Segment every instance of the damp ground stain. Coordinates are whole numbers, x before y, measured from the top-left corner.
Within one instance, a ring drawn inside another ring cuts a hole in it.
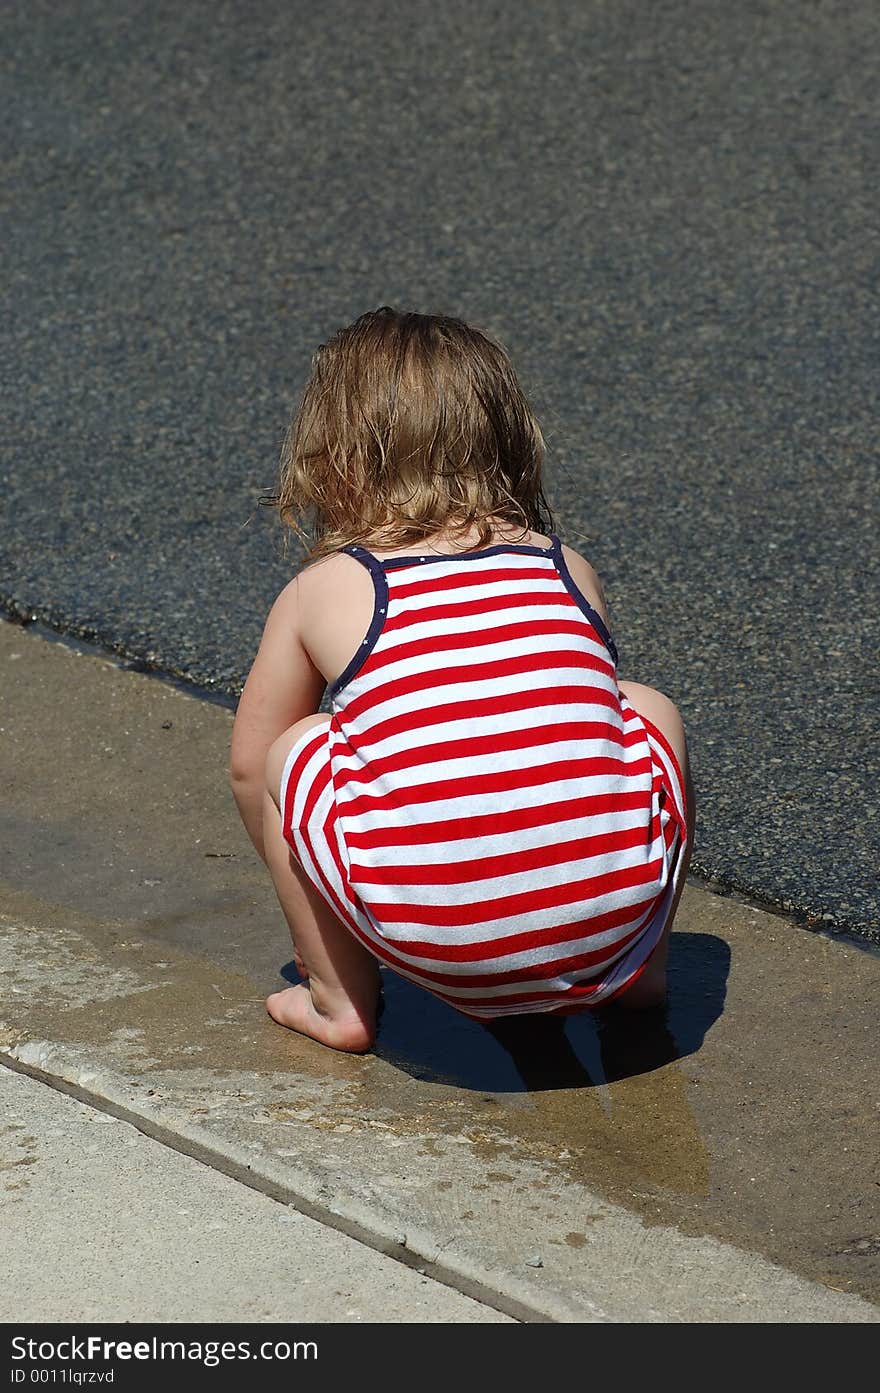
[[[540,1162],[548,1197],[555,1181],[575,1181],[655,1222],[732,1242],[843,1290],[880,1298],[880,1175],[877,1168],[879,959],[797,928],[761,910],[686,887],[672,944],[669,1010],[642,1014],[613,1009],[563,1020],[512,1021],[489,1030],[386,973],[385,1006],[374,1054],[349,1058],[287,1033],[267,1018],[262,999],[289,970],[289,944],[267,878],[237,820],[224,780],[231,715],[137,674],[0,628],[0,658],[12,646],[20,655],[3,690],[2,784],[13,793],[0,808],[8,832],[0,908],[13,921],[36,926],[24,995],[9,997],[11,1025],[33,1039],[123,1043],[158,1079],[192,1065],[209,1077],[253,1078],[253,1095],[293,1109],[328,1091],[327,1119],[315,1108],[309,1126],[360,1129],[382,1122],[400,1137],[423,1138],[426,1153],[442,1158],[451,1145],[468,1146],[493,1173],[518,1155]],[[67,981],[134,971],[140,988],[76,1003]],[[63,971],[57,966],[66,931],[74,944]]]

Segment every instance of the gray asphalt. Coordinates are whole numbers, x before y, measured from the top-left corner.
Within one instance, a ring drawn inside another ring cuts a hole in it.
[[[6,307],[0,344],[5,401],[0,599],[7,613],[41,621],[233,698],[247,670],[267,607],[291,571],[257,495],[273,483],[278,444],[318,342],[380,303],[459,315],[498,335],[509,349],[549,439],[548,478],[559,532],[593,561],[605,582],[623,675],[663,687],[680,704],[690,735],[700,808],[692,870],[831,931],[848,929],[880,941],[876,864],[878,564],[875,522],[878,353],[877,97],[880,15],[874,0],[622,3],[378,4],[80,2],[72,7],[31,0],[4,5],[3,196]]]

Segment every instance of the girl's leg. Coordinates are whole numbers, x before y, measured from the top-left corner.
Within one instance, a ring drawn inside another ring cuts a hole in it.
[[[374,1043],[380,980],[377,962],[337,917],[300,866],[282,835],[279,793],[281,777],[291,746],[308,728],[327,722],[324,716],[312,716],[294,725],[272,746],[267,757],[263,825],[266,861],[291,933],[298,970],[304,970],[307,982],[269,995],[266,1005],[271,1016],[279,1023],[339,1050],[362,1053]]]
[[[653,723],[667,738],[679,762],[685,786],[687,831],[688,837],[675,894],[663,935],[641,976],[614,1001],[622,1007],[641,1009],[663,1005],[666,999],[669,936],[684,886],[693,845],[695,822],[695,797],[684,728],[680,714],[671,700],[658,690],[638,682],[619,681],[619,688],[634,709]]]

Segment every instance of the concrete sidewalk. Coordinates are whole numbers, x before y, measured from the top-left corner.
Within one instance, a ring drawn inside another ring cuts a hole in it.
[[[87,1321],[174,1322],[182,1319],[212,1322],[280,1322],[511,1323],[505,1316],[147,1136],[107,1112],[84,1105],[40,1083],[0,1067],[0,1106],[4,1116],[1,1166],[4,1171],[3,1244],[5,1273],[16,1275],[0,1289],[0,1322]]]
[[[154,1142],[203,1162],[185,1181],[199,1187],[206,1216],[217,1204],[218,1173],[316,1220],[332,1244],[355,1238],[375,1252],[370,1304],[325,1319],[422,1319],[419,1290],[400,1284],[423,1275],[450,1288],[447,1320],[497,1318],[576,1321],[877,1321],[880,1314],[880,1177],[877,1168],[879,967],[877,956],[688,886],[673,941],[670,1008],[661,1022],[612,1013],[489,1032],[390,977],[377,1049],[365,1058],[341,1056],[274,1026],[261,1004],[291,955],[270,885],[240,826],[225,783],[231,713],[159,682],[2,623],[0,643],[4,863],[0,872],[4,981],[3,1060],[41,1111],[57,1102],[59,1137],[39,1143],[56,1157],[66,1138],[75,1156],[79,1123],[56,1089],[156,1140],[136,1144],[118,1182],[135,1213],[163,1164]],[[169,1251],[165,1280],[177,1289],[176,1319],[201,1319],[201,1300]],[[242,1319],[275,1319],[286,1278],[266,1254],[264,1304]],[[97,1318],[135,1319],[136,1299],[111,1289]],[[24,1293],[42,1255],[19,1246],[12,1289]],[[65,1319],[58,1293],[48,1296],[43,1319]],[[245,1279],[255,1297],[261,1281],[257,1251]],[[26,1168],[3,1157],[13,1187]],[[346,1269],[338,1250],[327,1247],[329,1270]],[[64,1228],[47,1224],[44,1235],[64,1246]],[[296,1274],[288,1273],[291,1309],[298,1300]]]

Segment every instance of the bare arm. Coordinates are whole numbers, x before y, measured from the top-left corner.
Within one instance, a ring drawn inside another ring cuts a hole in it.
[[[246,829],[258,853],[263,857],[262,812],[266,757],[271,744],[293,724],[318,710],[326,681],[311,661],[301,642],[299,623],[299,580],[297,576],[278,596],[268,616],[259,648],[239,701],[233,729],[230,757],[230,780],[234,798]]]

